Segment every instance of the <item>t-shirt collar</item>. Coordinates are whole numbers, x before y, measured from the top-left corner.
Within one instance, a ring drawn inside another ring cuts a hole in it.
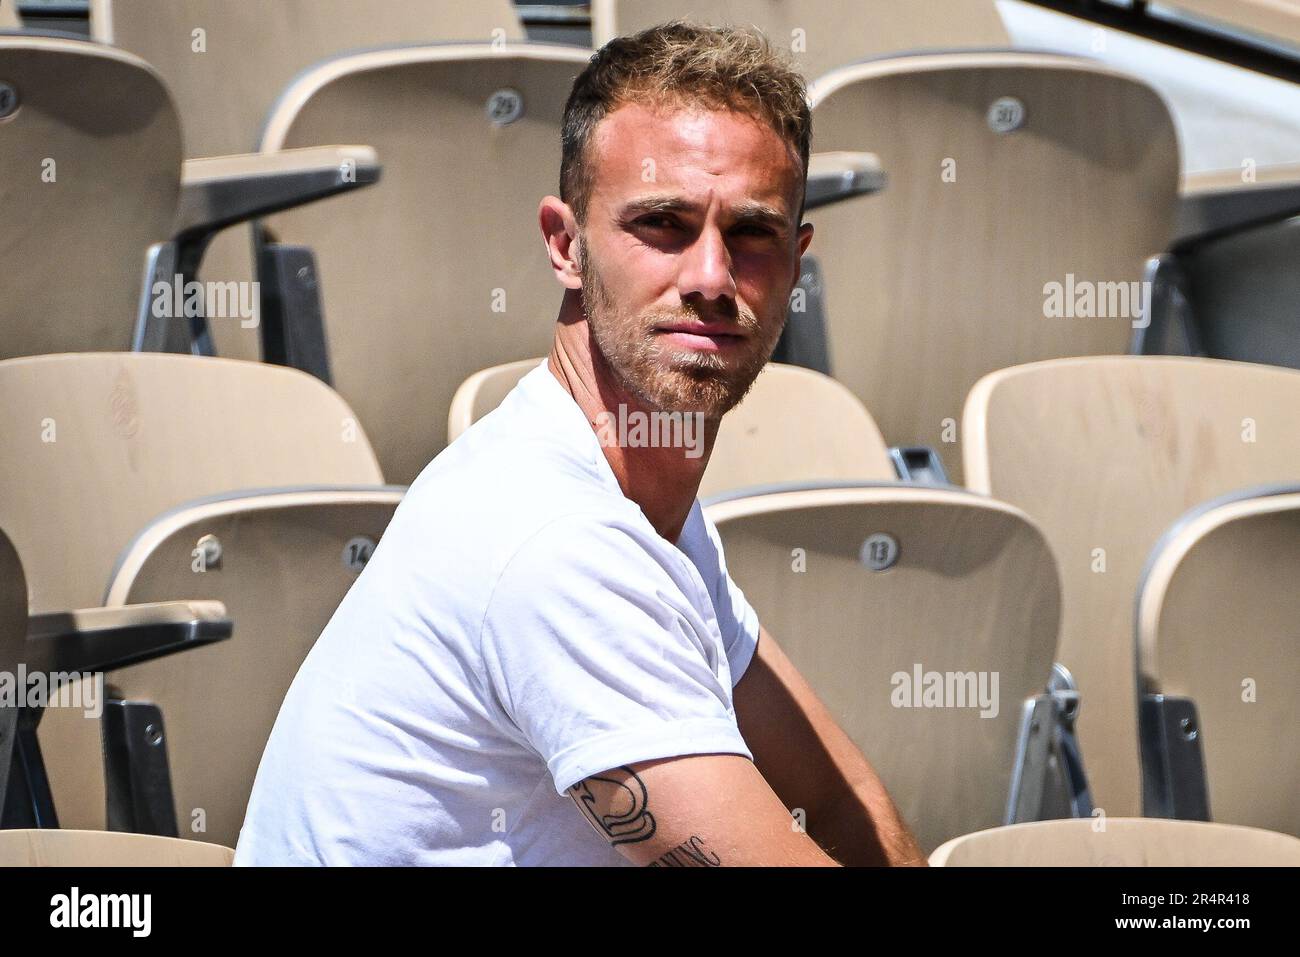
[[[562,428],[569,431],[605,484],[622,496],[622,489],[604,453],[595,431],[576,401],[549,369],[548,359],[543,359],[539,366],[526,375],[520,384],[547,414],[546,428]],[[685,552],[698,537],[703,522],[701,505],[697,497],[675,545]]]

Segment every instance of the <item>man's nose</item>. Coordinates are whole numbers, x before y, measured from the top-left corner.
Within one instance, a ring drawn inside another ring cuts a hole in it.
[[[713,227],[706,227],[689,247],[682,254],[678,279],[679,294],[684,300],[693,295],[697,295],[707,300],[736,297],[736,288],[732,273],[732,263],[729,251],[720,231]]]

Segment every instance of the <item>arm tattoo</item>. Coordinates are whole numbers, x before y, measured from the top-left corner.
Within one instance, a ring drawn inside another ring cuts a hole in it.
[[[630,777],[625,783],[606,776],[594,775],[570,787],[569,793],[594,827],[614,845],[639,842],[649,839],[656,831],[655,819],[648,809],[648,793],[643,781],[628,767],[619,768]]]
[[[722,863],[718,855],[705,849],[703,839],[693,835],[689,840],[670,850],[648,865],[648,867],[721,867]]]

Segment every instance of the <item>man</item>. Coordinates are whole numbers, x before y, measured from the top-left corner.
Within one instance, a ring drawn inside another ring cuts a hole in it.
[[[261,763],[238,848],[236,863],[783,865],[922,863],[922,855],[870,766],[781,651],[728,575],[716,530],[704,518],[695,496],[723,415],[740,401],[774,349],[813,227],[801,223],[811,124],[800,78],[750,33],[675,23],[609,43],[577,80],[565,111],[560,196],[543,199],[539,215],[550,263],[565,292],[550,355],[502,403],[435,459],[414,483],[366,568],[309,655],[287,696]],[[689,416],[703,424],[703,448],[608,440],[611,420]]]

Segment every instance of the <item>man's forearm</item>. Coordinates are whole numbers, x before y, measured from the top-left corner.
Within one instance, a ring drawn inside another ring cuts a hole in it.
[[[807,832],[833,859],[846,866],[926,866],[926,858],[873,770],[863,760],[853,785],[844,784],[834,789],[821,807],[808,810]]]
[[[808,701],[808,712],[818,728],[818,746],[803,751],[804,764],[798,776],[783,775],[783,789],[800,793],[786,795],[778,788],[781,798],[801,798],[808,801],[806,827],[809,836],[837,861],[847,866],[926,866],[926,858],[879,777],[860,748],[835,721],[820,700]]]
[[[761,628],[757,652],[736,689],[736,710],[740,729],[754,756],[755,765],[788,809],[803,809],[802,820],[809,837],[843,865],[890,865],[925,864],[925,858],[880,780],[860,748],[841,727],[769,633]]]

